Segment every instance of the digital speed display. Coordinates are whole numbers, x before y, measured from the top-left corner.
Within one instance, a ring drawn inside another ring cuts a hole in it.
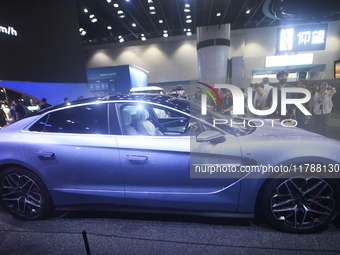
[[[325,49],[327,34],[327,24],[318,24],[316,25],[294,26],[295,27],[279,28],[278,30],[277,51],[278,53],[291,52],[312,51],[321,50]]]

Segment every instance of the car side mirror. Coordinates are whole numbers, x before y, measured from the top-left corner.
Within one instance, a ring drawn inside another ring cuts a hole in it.
[[[226,140],[225,136],[221,133],[217,131],[205,131],[197,135],[196,140],[198,142],[209,142],[213,144],[216,144],[221,143],[226,141]]]

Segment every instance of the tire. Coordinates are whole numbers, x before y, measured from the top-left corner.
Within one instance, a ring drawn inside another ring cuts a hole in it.
[[[24,220],[37,220],[45,217],[53,210],[52,201],[47,189],[41,180],[34,174],[22,168],[15,167],[7,169],[0,174],[0,199],[5,208],[16,218]]]
[[[330,179],[323,179],[316,177],[311,177],[294,176],[287,178],[281,178],[273,179],[265,189],[262,198],[262,213],[269,225],[281,231],[293,233],[312,233],[324,230],[335,216],[339,209],[339,199],[340,191],[338,183],[334,180]]]

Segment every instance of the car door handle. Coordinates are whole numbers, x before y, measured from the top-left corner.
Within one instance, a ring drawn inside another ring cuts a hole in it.
[[[145,164],[148,158],[147,156],[135,155],[127,155],[127,157],[128,161],[132,163],[133,164]]]
[[[38,151],[40,152],[35,152],[36,155],[41,158],[52,158],[56,155],[52,152],[44,152]]]

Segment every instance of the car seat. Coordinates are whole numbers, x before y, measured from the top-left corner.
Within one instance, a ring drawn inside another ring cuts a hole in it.
[[[137,123],[137,131],[143,135],[163,135],[154,125],[153,123],[148,120],[149,116],[149,112],[145,109],[144,108],[140,110],[138,114],[139,120]]]
[[[128,135],[138,135],[137,131],[130,125],[132,123],[132,119],[130,114],[126,111],[122,111],[122,120],[124,127],[125,133]]]

